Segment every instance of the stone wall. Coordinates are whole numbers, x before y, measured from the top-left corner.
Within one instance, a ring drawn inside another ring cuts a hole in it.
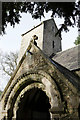
[[[54,65],[52,60],[42,52],[42,48],[44,43],[44,41],[42,45],[42,41],[44,40],[47,42],[46,49],[47,50],[48,49],[49,50],[48,46],[48,42],[50,42],[51,46],[52,46],[52,43],[51,43],[53,40],[52,37],[53,36],[48,36],[47,41],[46,40],[47,32],[51,31],[52,28],[51,24],[46,23],[46,27],[48,28],[45,28],[45,23],[44,25],[42,24],[38,26],[37,27],[36,29],[32,29],[31,32],[26,33],[28,34],[23,35],[23,38],[20,52],[19,61],[21,58],[21,60],[18,65],[16,70],[8,83],[7,87],[6,88],[3,93],[0,104],[0,119],[5,117],[6,118],[9,120],[12,120],[17,118],[16,114],[19,109],[19,106],[20,102],[23,108],[23,105],[21,99],[23,99],[25,94],[29,92],[28,91],[35,89],[36,90],[42,90],[46,95],[49,99],[49,104],[50,102],[51,107],[49,110],[52,120],[55,118],[55,119],[64,120],[79,120],[79,110],[78,110],[80,102],[80,97],[79,99],[80,94],[78,90],[73,85],[65,76],[56,66],[56,62]],[[30,41],[32,36],[34,35],[34,31],[38,37],[37,46],[35,45],[33,41]],[[45,37],[43,40],[43,34],[41,33],[44,33]],[[58,41],[53,41],[55,42],[56,42],[56,46],[58,43]],[[30,49],[26,50],[29,46],[30,44]],[[33,94],[31,94],[31,99],[33,98]],[[49,41],[49,37],[51,40],[52,41]],[[53,49],[51,48],[50,50],[52,51]],[[40,50],[39,46],[38,48],[39,45],[41,48]],[[43,32],[43,28],[45,29]],[[60,41],[59,41],[59,45],[60,45]],[[60,47],[60,46],[59,46],[58,51]],[[50,26],[51,26],[50,29],[49,26]],[[39,38],[40,35],[40,40]]]
[[[60,52],[62,49],[61,43],[61,39],[58,34],[56,37],[55,34],[56,34],[58,30],[56,25],[53,19],[52,19],[45,21],[40,24],[29,31],[22,35],[22,39],[20,51],[19,56],[19,60],[18,60],[19,62],[25,52],[30,43],[30,41],[33,35],[34,35],[38,36],[38,40],[36,40],[37,44],[38,47],[42,50],[43,50],[44,53],[49,56],[53,54],[53,53],[55,54],[56,52]]]
[[[44,33],[43,38],[44,36],[43,40],[44,38],[43,45],[43,51],[46,55],[51,56],[51,55],[61,51],[62,49],[61,42],[61,38],[58,34],[56,37],[56,33],[58,32],[57,25],[56,27],[55,23],[53,19],[49,20],[44,22],[44,31],[43,35]]]
[[[24,54],[26,50],[30,43],[31,39],[33,35],[37,35],[38,37],[37,45],[42,49],[43,37],[43,25],[41,22],[41,24],[37,26],[37,27],[32,29],[26,33],[22,36],[21,46],[19,56],[19,60],[17,61],[21,61],[20,60]]]
[[[16,73],[15,77],[8,88],[7,89],[2,100],[3,106],[3,111],[4,113],[2,115],[7,117],[8,116],[9,116],[11,120],[12,115],[14,119],[15,117],[16,119],[16,114],[18,106],[19,103],[22,96],[24,96],[24,93],[35,87],[40,89],[45,92],[48,97],[49,97],[49,101],[51,105],[51,107],[50,111],[53,118],[57,118],[57,117],[61,120],[74,120],[75,117],[75,120],[78,120],[78,113],[79,99],[78,94],[79,94],[75,87],[71,84],[59,70],[52,64],[47,56],[43,54],[41,50],[33,44],[32,45],[32,49],[31,47],[30,51],[32,54],[29,53],[26,55],[24,60],[20,67],[19,71]],[[9,120],[9,118],[7,119]],[[5,111],[4,110],[5,108]]]
[[[80,77],[80,70],[75,70],[74,72]]]

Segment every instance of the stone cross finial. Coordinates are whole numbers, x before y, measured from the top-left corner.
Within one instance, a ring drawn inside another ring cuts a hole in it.
[[[32,36],[34,41],[37,40],[38,40],[38,36],[34,35]]]
[[[37,42],[34,40],[38,40],[38,36],[34,35],[32,37],[33,42],[37,47]]]

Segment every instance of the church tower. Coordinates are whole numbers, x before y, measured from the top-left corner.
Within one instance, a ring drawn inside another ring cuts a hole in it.
[[[44,21],[40,24],[33,28],[27,32],[23,34],[22,35],[22,39],[20,51],[19,56],[19,60],[21,59],[26,50],[30,43],[32,36],[36,35],[38,38],[39,39],[35,42],[37,42],[37,46],[47,55],[50,57],[56,54],[56,53],[61,51],[62,50],[61,41],[61,37],[59,35],[55,36],[56,32],[57,34],[58,29],[55,23],[54,19],[51,19]]]

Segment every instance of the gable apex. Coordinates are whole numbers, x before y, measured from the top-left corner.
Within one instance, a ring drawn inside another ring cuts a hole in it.
[[[44,21],[35,27],[23,34],[22,35],[21,47],[20,49],[19,58],[18,60],[19,62],[27,47],[28,47],[31,40],[34,35],[36,35],[38,38],[37,42],[36,40],[37,45],[44,53],[50,57],[51,56],[58,52],[60,52],[62,50],[61,39],[59,35],[55,36],[55,35],[58,31],[58,29],[55,23],[54,19],[49,19],[45,21]]]

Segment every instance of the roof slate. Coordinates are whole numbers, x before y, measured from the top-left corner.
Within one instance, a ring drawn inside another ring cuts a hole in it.
[[[72,71],[73,70],[80,69],[80,45],[77,46],[64,51],[57,53],[52,59],[60,64],[68,69]]]

